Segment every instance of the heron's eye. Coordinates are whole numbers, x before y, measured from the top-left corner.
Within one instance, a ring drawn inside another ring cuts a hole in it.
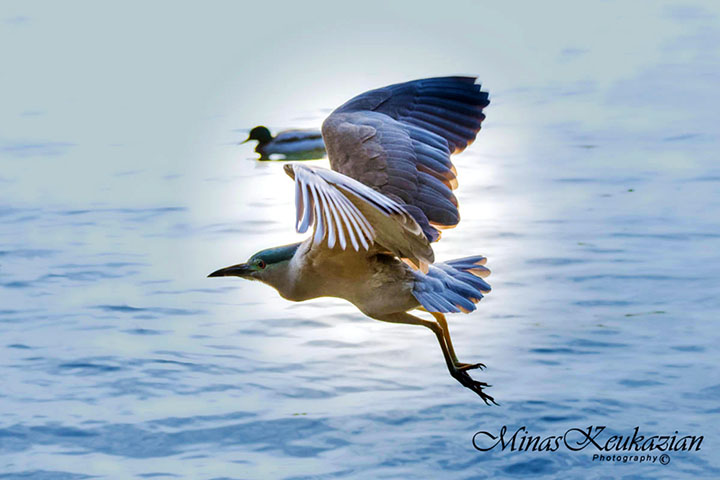
[[[260,269],[264,269],[266,266],[266,262],[260,259],[257,262],[257,264]]]

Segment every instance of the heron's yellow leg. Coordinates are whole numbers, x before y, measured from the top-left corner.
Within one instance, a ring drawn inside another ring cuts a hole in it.
[[[485,365],[481,363],[471,364],[464,363],[459,361],[453,347],[448,324],[444,314],[437,312],[429,312],[436,320],[443,330],[443,336],[444,338],[455,367],[461,370],[468,370],[476,368],[484,369]]]
[[[456,365],[456,361],[450,347],[448,346],[449,334],[447,334],[447,341],[445,330],[439,323],[432,321],[419,318],[404,312],[372,318],[391,323],[399,323],[424,326],[434,332],[440,345],[446,364],[451,375],[464,386],[472,390],[479,395],[486,404],[496,404],[495,400],[484,392],[483,388],[490,387],[487,383],[474,380],[468,375],[467,370],[471,368],[477,368],[473,365],[467,364]]]
[[[434,312],[428,312],[432,315],[443,330],[443,336],[447,345],[450,354],[453,361],[456,365],[460,363],[456,355],[452,342],[450,335],[449,328],[445,317],[442,313]]]

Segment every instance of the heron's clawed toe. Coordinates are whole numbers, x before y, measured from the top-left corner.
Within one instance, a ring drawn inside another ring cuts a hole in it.
[[[488,388],[492,386],[484,382],[477,381],[471,378],[469,374],[463,369],[458,368],[451,374],[455,379],[459,381],[462,385],[478,394],[487,405],[495,404],[493,405],[499,405],[494,399],[494,398],[483,391],[483,388]]]
[[[499,405],[494,399],[492,396],[488,395],[481,390],[477,392],[480,396],[482,400],[487,404],[485,405],[490,405],[492,404],[496,406],[500,406]]]
[[[455,365],[456,368],[461,371],[465,371],[475,369],[483,370],[487,368],[485,364],[481,363],[469,364],[460,362],[456,364]]]

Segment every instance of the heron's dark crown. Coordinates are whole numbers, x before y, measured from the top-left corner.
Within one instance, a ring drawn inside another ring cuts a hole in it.
[[[247,263],[252,263],[258,259],[263,260],[266,264],[270,265],[290,260],[294,255],[301,243],[300,241],[298,243],[266,249],[259,252],[253,255]]]

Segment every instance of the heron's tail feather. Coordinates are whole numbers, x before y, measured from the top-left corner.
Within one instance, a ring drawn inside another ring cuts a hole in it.
[[[413,294],[425,310],[430,312],[451,313],[463,312],[468,313],[476,309],[475,305],[485,294],[490,292],[491,286],[482,279],[490,274],[490,270],[484,266],[486,258],[482,256],[473,256],[430,265],[427,275],[419,271],[414,271],[415,281],[413,288]]]

